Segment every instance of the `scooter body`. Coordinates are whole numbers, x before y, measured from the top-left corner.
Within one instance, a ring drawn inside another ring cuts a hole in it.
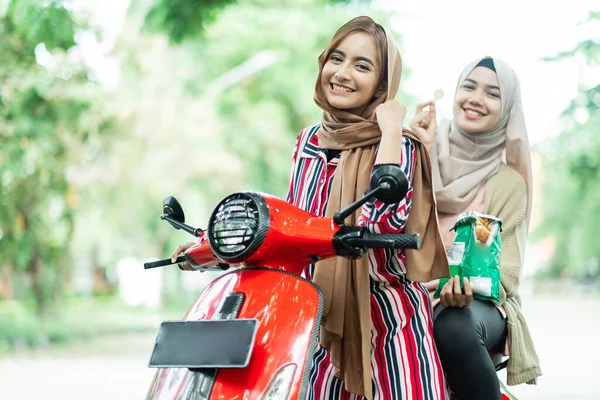
[[[209,284],[198,297],[181,321],[164,321],[159,329],[148,366],[158,369],[145,399],[244,400],[272,400],[303,399],[309,384],[309,377],[324,301],[318,287],[301,276],[305,267],[322,259],[337,256],[357,258],[370,248],[419,249],[420,242],[418,234],[373,234],[360,227],[344,225],[344,220],[366,202],[375,198],[387,203],[399,202],[407,193],[409,181],[398,166],[386,165],[374,169],[368,194],[330,218],[317,217],[273,196],[255,192],[237,192],[223,199],[214,209],[205,231],[186,224],[182,208],[172,196],[164,200],[162,218],[174,226],[198,237],[198,243],[186,250],[185,255],[178,258],[177,262],[187,261],[195,270],[204,271],[233,268]],[[144,264],[146,269],[174,264],[168,259]]]
[[[236,270],[222,275],[210,284],[196,300],[184,318],[185,321],[213,320],[226,318],[257,319],[259,323],[249,364],[244,368],[197,369],[181,368],[162,368],[158,370],[147,397],[151,399],[185,399],[189,398],[214,399],[269,399],[282,398],[303,399],[307,386],[310,361],[316,345],[318,324],[321,317],[322,300],[320,292],[314,284],[294,274],[279,270],[256,267]],[[212,393],[211,397],[194,397],[193,393],[198,391],[200,386],[206,394]]]

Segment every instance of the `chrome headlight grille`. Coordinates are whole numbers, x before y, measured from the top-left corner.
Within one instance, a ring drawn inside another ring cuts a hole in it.
[[[210,219],[209,224],[208,236],[211,247],[216,256],[227,262],[240,262],[250,256],[263,242],[269,226],[269,212],[265,201],[259,194],[251,192],[239,192],[226,197],[215,209]]]

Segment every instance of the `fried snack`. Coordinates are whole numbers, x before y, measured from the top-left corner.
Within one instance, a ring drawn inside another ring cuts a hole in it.
[[[438,89],[434,91],[433,100],[435,102],[441,99],[444,95],[444,94],[443,90],[439,89]]]
[[[476,239],[479,243],[486,243],[489,238],[490,234],[490,230],[485,226],[481,224],[477,224],[475,227],[475,231]]]
[[[480,223],[484,226],[489,230],[491,230],[492,225],[492,221],[486,218],[480,217],[477,218],[477,219],[479,223]]]

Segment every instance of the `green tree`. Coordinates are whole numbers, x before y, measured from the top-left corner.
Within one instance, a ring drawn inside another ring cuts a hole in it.
[[[158,0],[149,10],[145,17],[145,28],[151,32],[166,32],[171,40],[176,43],[180,43],[190,38],[195,39],[202,36],[210,25],[219,17],[222,12],[230,6],[237,4],[251,7],[255,9],[266,9],[274,6],[285,8],[332,4],[348,4],[353,0],[280,0],[276,2],[269,0],[254,0],[250,1],[228,0],[201,0],[197,1],[177,0]],[[360,0],[356,3],[370,3],[370,0]]]
[[[356,14],[368,13],[384,22],[386,18],[360,6],[326,5],[322,0],[233,2],[223,7],[199,29],[187,30],[176,45],[168,28],[141,35],[156,2],[148,0],[132,0],[125,23],[111,54],[120,66],[121,79],[115,88],[101,87],[79,56],[75,34],[85,27],[57,0],[42,7],[34,0],[12,1],[0,21],[3,37],[0,47],[4,62],[0,69],[4,85],[0,90],[1,188],[1,267],[30,282],[41,314],[59,299],[72,267],[85,270],[85,265],[110,266],[123,256],[162,257],[188,237],[183,232],[175,233],[158,219],[162,197],[175,194],[184,204],[189,222],[203,227],[213,206],[222,196],[236,190],[255,189],[285,197],[289,175],[292,144],[300,128],[319,121],[320,112],[312,100],[318,56],[337,27]],[[183,20],[197,22],[196,8],[185,2],[161,3],[166,7],[184,7],[164,15],[184,15]],[[262,67],[245,71],[261,54],[274,57]],[[26,294],[17,284],[17,298]]]
[[[81,150],[89,140],[104,133],[108,126],[88,116],[100,113],[95,102],[94,83],[89,81],[87,68],[71,50],[75,48],[74,34],[79,27],[70,12],[57,1],[48,2],[44,7],[34,0],[11,0],[0,19],[0,56],[2,60],[0,71],[0,208],[1,231],[0,256],[4,272],[25,273],[32,287],[38,314],[45,314],[53,300],[59,299],[69,266],[68,251],[73,229],[77,192],[68,179],[69,168],[82,161]]]
[[[312,100],[317,70],[317,58],[337,27],[356,14],[372,11],[362,8],[324,7],[321,1],[303,1],[302,6],[282,5],[273,1],[270,7],[257,6],[253,2],[233,4],[223,9],[201,35],[191,36],[178,45],[170,44],[164,31],[139,36],[139,27],[143,24],[149,3],[142,1],[133,2],[114,54],[121,64],[122,79],[113,100],[125,118],[120,121],[117,135],[121,140],[111,143],[110,152],[92,167],[99,171],[95,176],[103,184],[89,190],[88,195],[97,205],[81,216],[82,226],[89,226],[90,219],[96,221],[93,236],[101,245],[104,262],[111,263],[124,256],[164,256],[178,243],[188,239],[183,232],[174,233],[157,218],[162,197],[173,194],[183,202],[189,222],[203,226],[216,202],[226,194],[243,189],[261,190],[282,197],[286,195],[293,142],[300,129],[319,120],[321,112]]]
[[[197,75],[186,84],[191,94],[210,99],[217,109],[221,126],[212,132],[222,149],[226,149],[240,160],[237,179],[232,180],[245,187],[284,196],[287,188],[292,143],[301,128],[320,121],[321,112],[313,102],[314,84],[318,72],[316,60],[338,27],[357,15],[368,14],[387,25],[389,16],[360,4],[349,7],[343,4],[328,5],[323,0],[305,0],[298,2],[265,1],[241,2],[224,8],[210,25],[204,27],[200,39],[187,44],[197,67]],[[237,185],[228,185],[218,194],[233,190]]]
[[[556,252],[547,273],[553,276],[569,275],[579,277],[585,273],[585,267],[590,260],[600,259],[600,248],[597,244],[597,228],[600,223],[600,84],[582,84],[579,88],[579,94],[563,112],[562,117],[565,129],[544,148],[546,161],[547,181],[544,188],[545,204],[544,221],[535,234],[537,237],[552,236],[556,242]],[[573,57],[582,57],[588,66],[598,68],[600,64],[600,40],[596,39],[583,41],[570,50],[546,59],[548,61],[556,61]],[[587,23],[592,24],[600,22],[600,12],[591,12]]]

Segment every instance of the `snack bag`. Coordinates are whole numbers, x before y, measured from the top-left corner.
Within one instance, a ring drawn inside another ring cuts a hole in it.
[[[467,277],[472,287],[474,298],[499,302],[500,298],[500,263],[501,245],[500,236],[502,221],[495,217],[474,212],[468,212],[459,215],[456,223],[453,228],[457,233],[454,243],[447,253],[449,262],[450,276],[454,278],[457,274],[460,278],[461,289],[463,286],[463,277]],[[434,294],[434,298],[439,298],[443,286],[448,282],[448,278],[442,278]]]

